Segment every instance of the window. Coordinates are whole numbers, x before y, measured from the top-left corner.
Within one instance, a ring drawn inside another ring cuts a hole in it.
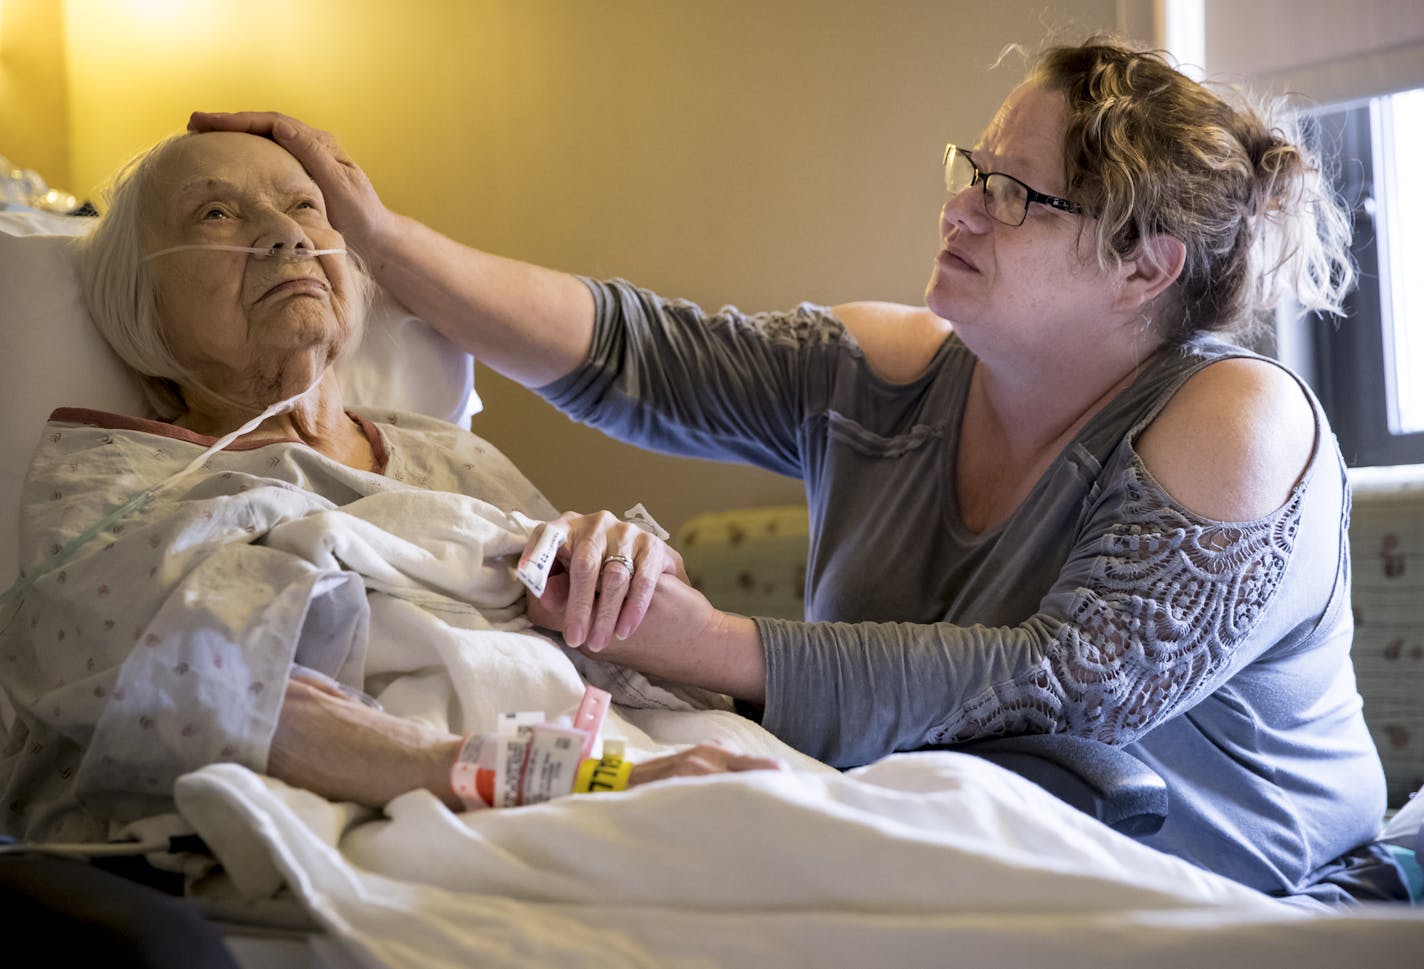
[[[1310,381],[1323,402],[1349,465],[1424,463],[1424,268],[1424,181],[1409,162],[1424,157],[1424,88],[1321,111],[1317,117],[1327,155],[1332,155],[1338,186],[1354,212],[1354,252],[1361,274],[1343,319],[1310,318],[1299,327],[1282,326],[1278,353]]]
[[[1377,215],[1377,232],[1381,240],[1381,290],[1385,294],[1382,317],[1385,333],[1386,383],[1390,432],[1404,436],[1424,431],[1424,310],[1424,282],[1419,271],[1424,265],[1424,183],[1419,178],[1417,160],[1424,157],[1424,88],[1384,98],[1377,99],[1373,112],[1378,199],[1385,201],[1382,216]]]

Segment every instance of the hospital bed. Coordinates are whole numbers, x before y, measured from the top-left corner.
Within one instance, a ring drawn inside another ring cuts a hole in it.
[[[1369,904],[1328,912],[1277,902],[1147,848],[1126,837],[1167,810],[1150,781],[1102,750],[1089,757],[1010,743],[977,758],[955,752],[903,755],[845,774],[798,762],[793,771],[683,780],[618,794],[565,799],[532,808],[455,816],[421,791],[400,797],[379,814],[329,803],[233,764],[213,765],[179,780],[177,820],[196,830],[221,865],[170,855],[153,861],[190,872],[188,900],[244,966],[634,965],[1006,965],[1198,967],[1211,964],[1310,967],[1416,964],[1424,947],[1424,913],[1404,905]],[[67,238],[86,230],[87,221],[14,210],[0,212],[0,385],[6,389],[0,429],[0,582],[7,586],[16,573],[16,507],[27,460],[50,409],[65,404],[141,414],[142,398],[83,314]],[[342,372],[349,397],[359,403],[423,412],[465,424],[476,405],[468,360],[395,306],[379,306],[365,352]],[[775,741],[724,719],[676,720],[645,711],[630,717],[669,746],[696,739],[681,722],[775,752]],[[1414,850],[1421,811],[1406,809],[1388,832],[1403,852]],[[14,712],[0,693],[0,737]]]

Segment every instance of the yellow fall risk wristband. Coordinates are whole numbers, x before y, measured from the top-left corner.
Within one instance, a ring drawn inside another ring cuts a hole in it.
[[[574,793],[587,793],[625,790],[628,785],[633,763],[620,757],[605,756],[601,759],[586,759],[580,765],[575,778]]]

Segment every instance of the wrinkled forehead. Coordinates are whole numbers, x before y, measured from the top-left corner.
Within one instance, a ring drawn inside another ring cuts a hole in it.
[[[980,138],[979,147],[987,167],[1007,172],[1038,186],[1059,183],[1063,172],[1063,140],[1067,117],[1067,101],[1062,93],[1039,82],[1025,82],[1009,94]]]
[[[239,132],[207,132],[187,135],[174,140],[155,161],[142,205],[144,218],[162,220],[172,215],[172,206],[180,205],[192,197],[227,192],[262,194],[307,192],[318,193],[317,187],[296,159],[281,147],[266,138]]]

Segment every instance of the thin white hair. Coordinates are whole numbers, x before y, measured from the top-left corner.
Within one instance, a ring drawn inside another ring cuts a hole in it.
[[[159,324],[156,296],[147,264],[142,261],[141,216],[145,197],[152,197],[151,183],[158,158],[185,135],[172,135],[132,157],[115,174],[103,191],[103,213],[93,231],[79,242],[78,268],[84,300],[94,324],[120,358],[142,378],[142,387],[151,410],[162,419],[173,419],[186,410],[178,383],[192,376],[176,359]]]

